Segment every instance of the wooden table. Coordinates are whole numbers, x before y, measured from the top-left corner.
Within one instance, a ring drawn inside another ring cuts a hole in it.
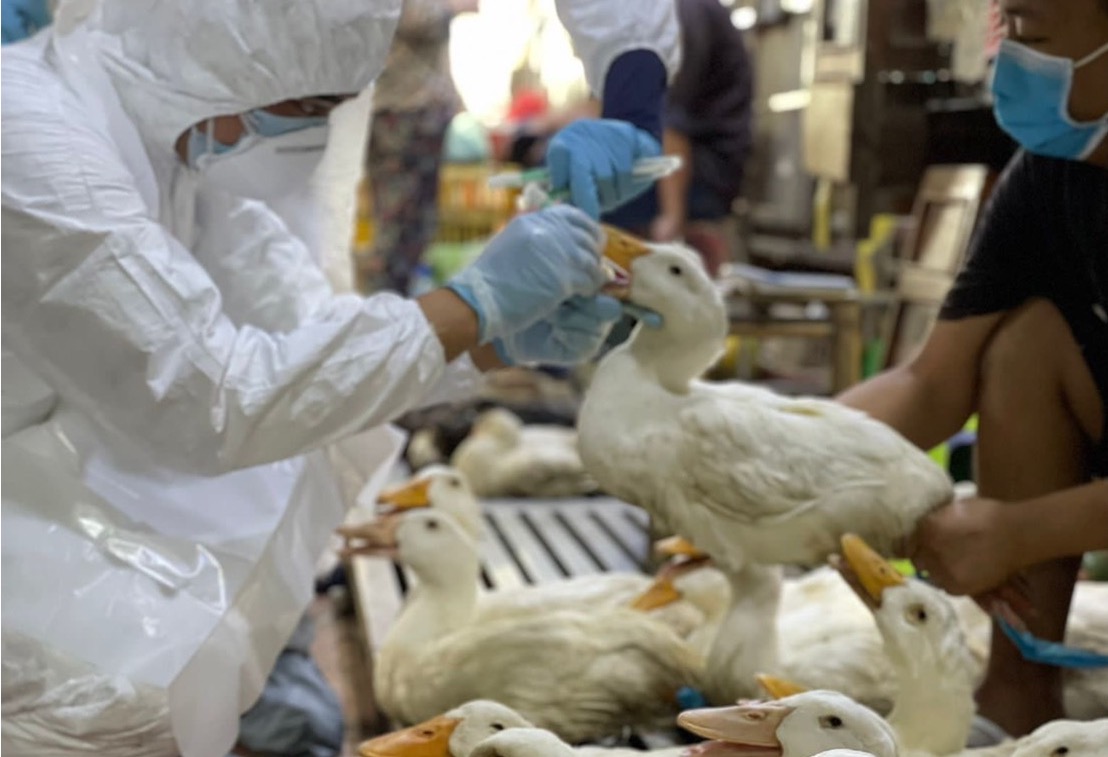
[[[862,376],[862,316],[864,308],[872,306],[887,306],[894,298],[887,293],[867,294],[855,288],[826,288],[759,285],[739,278],[725,278],[720,280],[720,288],[727,300],[731,334],[762,339],[769,337],[820,338],[830,339],[832,344],[832,393],[836,394],[859,382]],[[772,306],[782,304],[803,305],[819,301],[829,310],[829,318],[782,318],[771,313]]]

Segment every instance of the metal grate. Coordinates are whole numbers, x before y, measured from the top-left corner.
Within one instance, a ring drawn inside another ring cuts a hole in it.
[[[643,510],[611,498],[493,500],[483,504],[486,532],[481,544],[481,577],[483,592],[559,580],[569,577],[607,572],[643,572],[650,550],[649,517]],[[357,558],[352,562],[353,580],[363,627],[371,652],[384,637],[402,607],[404,597],[417,580],[409,570],[384,558]]]

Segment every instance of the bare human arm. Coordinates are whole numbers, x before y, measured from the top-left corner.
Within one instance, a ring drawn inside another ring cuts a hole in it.
[[[668,155],[676,155],[682,159],[681,167],[672,174],[657,181],[660,213],[651,226],[651,237],[656,241],[672,241],[682,236],[687,216],[687,198],[692,175],[692,158],[691,143],[686,135],[672,128],[665,128],[663,136],[663,152]]]
[[[934,512],[922,521],[909,541],[907,555],[917,567],[928,571],[933,581],[953,594],[980,595],[1001,585],[1012,576],[1029,567],[1055,559],[1108,548],[1108,481],[1097,481],[1031,499],[1010,503],[980,498],[961,500]]]
[[[1100,481],[1010,503],[988,498],[969,498],[940,508],[921,521],[908,543],[906,553],[919,568],[927,570],[935,582],[951,593],[979,595],[1003,585],[1009,578],[1025,568],[1060,557],[1108,547],[1108,482]],[[919,354],[910,361],[844,392],[838,399],[892,426],[914,443],[926,449],[955,434],[975,407],[980,366],[985,348],[1004,313],[938,322]]]
[[[982,356],[990,338],[1005,313],[997,313],[938,322],[920,351],[914,358],[849,389],[838,396],[838,401],[861,410],[892,427],[919,447],[927,449],[943,442],[959,430],[974,410]]]
[[[492,344],[478,345],[478,321],[476,313],[460,298],[452,290],[441,288],[420,297],[416,300],[443,347],[446,361],[451,362],[464,352],[468,352],[475,366],[484,372],[504,367]]]

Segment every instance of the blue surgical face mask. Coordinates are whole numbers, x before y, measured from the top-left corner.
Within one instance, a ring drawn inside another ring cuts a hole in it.
[[[1091,122],[1078,122],[1069,117],[1068,106],[1074,71],[1108,52],[1108,43],[1078,61],[1042,53],[1010,40],[1003,40],[1000,46],[992,81],[992,90],[995,97],[994,110],[998,122],[1005,131],[1030,152],[1058,158],[1081,159],[1088,157],[1108,132],[1108,113]]]
[[[298,131],[327,126],[328,116],[286,116],[274,114],[263,109],[255,109],[242,114],[240,118],[245,127],[244,132],[237,141],[231,144],[223,144],[212,137],[213,127],[212,119],[208,119],[206,132],[194,126],[189,133],[186,156],[188,164],[194,168],[202,168],[215,156],[224,156],[246,150],[260,138],[275,137]]]
[[[328,125],[328,116],[287,116],[275,114],[263,109],[255,109],[244,114],[242,118],[248,129],[262,137],[274,137],[291,132]]]

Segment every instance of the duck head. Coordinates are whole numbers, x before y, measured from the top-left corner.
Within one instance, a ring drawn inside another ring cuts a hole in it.
[[[573,749],[550,731],[537,728],[514,728],[496,734],[483,740],[469,753],[469,757],[573,757],[576,753]]]
[[[509,707],[487,700],[474,700],[439,716],[406,729],[383,735],[362,743],[358,749],[359,757],[468,757],[480,743],[497,734],[510,729],[532,728],[532,724]]]
[[[413,570],[421,582],[433,586],[449,587],[468,582],[477,576],[479,568],[478,556],[476,543],[465,530],[451,517],[445,513],[434,510],[416,510],[396,520],[397,525],[392,528],[397,559]]]
[[[661,556],[669,558],[682,558],[695,559],[708,557],[707,553],[700,550],[693,544],[683,537],[677,535],[655,541],[653,546],[656,553]]]
[[[649,253],[636,257],[631,264],[632,276],[627,298],[631,303],[658,313],[664,321],[658,328],[639,327],[632,338],[632,349],[639,361],[647,364],[662,377],[665,383],[681,384],[699,376],[714,364],[724,349],[724,341],[728,331],[728,319],[722,295],[707,273],[698,255],[684,246],[651,244]]]
[[[710,564],[710,556],[698,551],[688,542],[676,536],[655,544],[655,548],[662,554],[670,554],[671,558],[657,571],[651,584],[631,602],[630,607],[640,611],[649,611],[663,607],[680,600],[685,596],[685,592],[678,584],[681,578]]]
[[[842,694],[828,691],[809,691],[771,702],[751,702],[729,707],[689,710],[678,716],[678,724],[710,741],[686,750],[685,757],[804,757],[835,748],[855,749],[881,757],[897,757],[897,743],[891,727],[876,713]]]
[[[477,418],[470,433],[471,437],[484,437],[494,440],[504,447],[511,447],[518,443],[523,426],[522,420],[509,410],[502,408],[493,408],[480,414]]]
[[[446,465],[432,465],[423,469],[407,483],[383,491],[378,498],[378,503],[391,509],[382,517],[386,519],[406,511],[428,507],[450,515],[475,540],[480,540],[483,528],[481,508],[465,477],[460,471]]]
[[[1029,735],[1021,739],[1011,757],[1094,757],[1094,755],[1103,755],[1108,747],[1108,717],[1090,721],[1057,720],[1041,726]]]
[[[764,673],[758,673],[755,677],[759,685],[771,699],[777,700],[809,691],[808,687],[803,686],[791,681]]]
[[[449,746],[451,737],[459,724],[459,719],[442,715],[411,727],[383,735],[364,742],[358,746],[359,757],[452,757]]]
[[[974,712],[975,668],[952,600],[946,593],[921,581],[906,578],[857,536],[849,534],[842,536],[842,549],[846,567],[841,569],[851,586],[872,611],[885,651],[897,674],[900,689],[888,721],[896,728],[902,748],[944,754],[961,750],[968,736]]]
[[[844,576],[861,599],[873,612],[886,652],[898,669],[916,677],[927,671],[933,671],[946,682],[953,676],[963,677],[972,667],[956,612],[949,596],[939,589],[918,580],[906,578],[855,534],[846,534],[841,538],[842,554],[846,564]]]

